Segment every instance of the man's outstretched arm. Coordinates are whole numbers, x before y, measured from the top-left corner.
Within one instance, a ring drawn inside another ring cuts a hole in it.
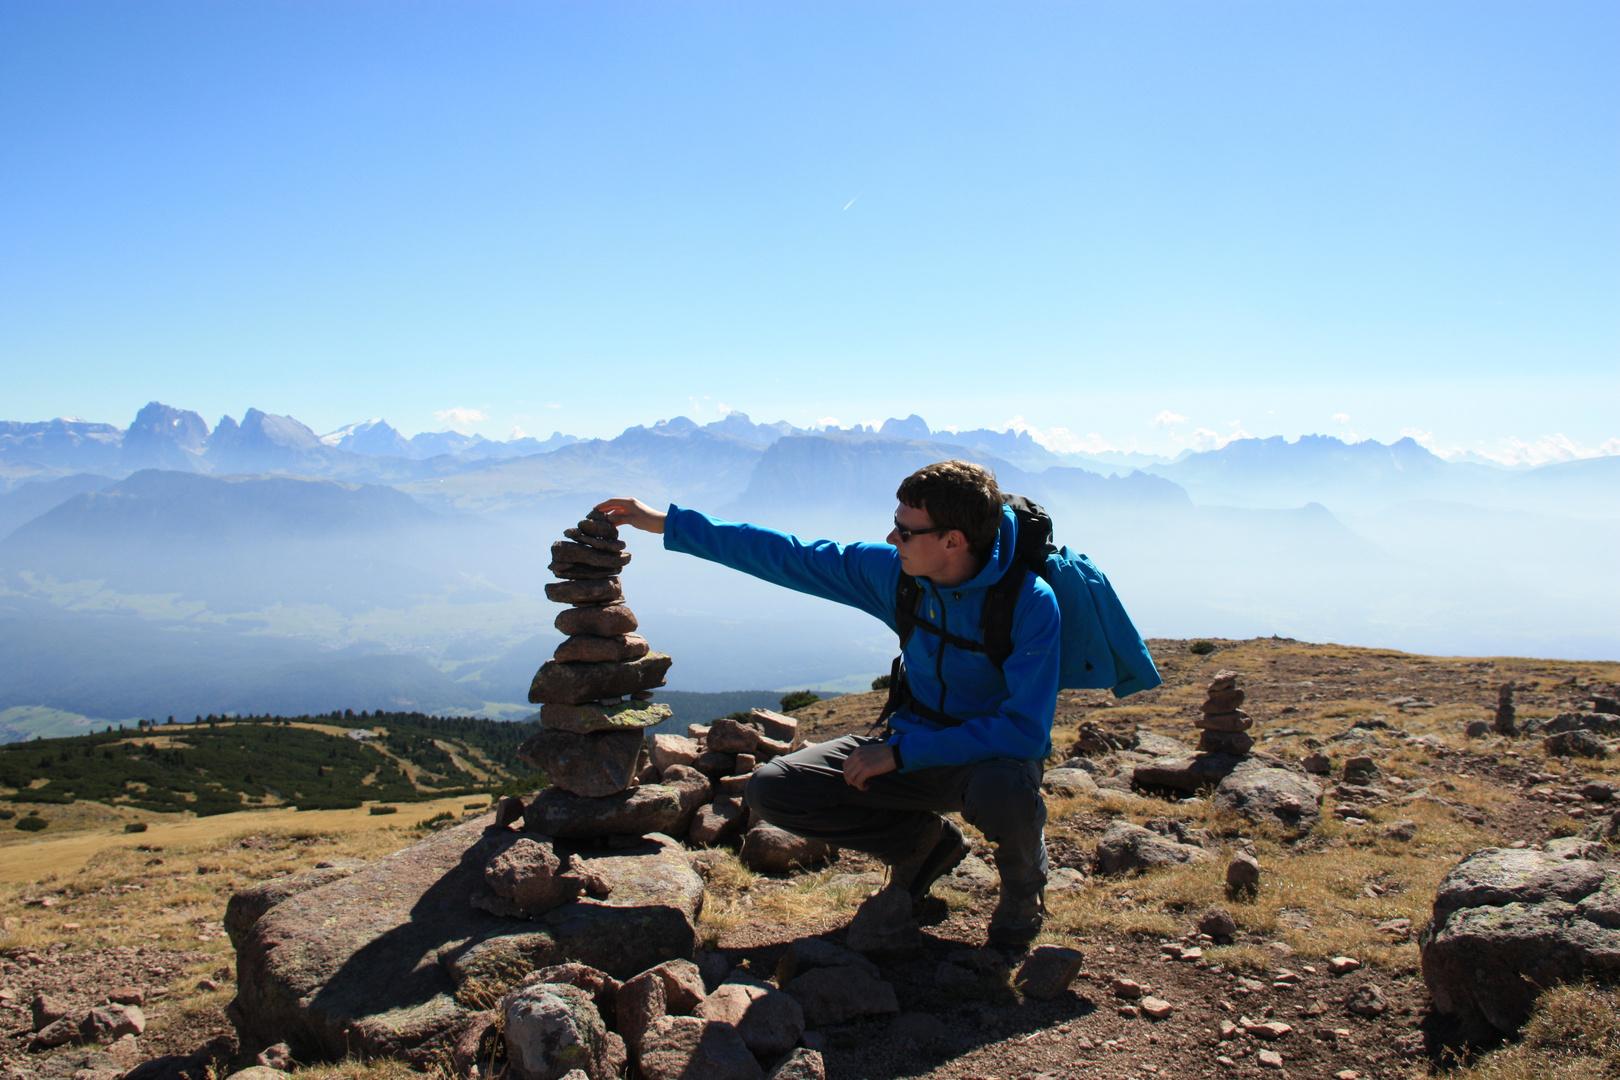
[[[634,498],[616,497],[605,500],[594,508],[610,518],[616,526],[628,525],[641,530],[660,535],[664,532],[666,514]]]

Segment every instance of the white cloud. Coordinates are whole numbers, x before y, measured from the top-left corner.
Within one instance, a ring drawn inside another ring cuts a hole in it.
[[[1494,445],[1481,442],[1473,448],[1439,445],[1433,433],[1407,427],[1400,432],[1403,437],[1411,437],[1420,445],[1446,460],[1487,459],[1508,466],[1535,466],[1559,462],[1620,455],[1620,437],[1612,437],[1595,446],[1584,446],[1561,433],[1544,436],[1533,441],[1512,437],[1498,439]]]
[[[1334,414],[1333,418],[1333,422],[1340,425],[1348,425],[1351,419],[1349,415],[1343,412]]]
[[[722,402],[717,404],[717,410],[720,416],[724,417],[737,410],[735,410]]]
[[[1197,428],[1185,442],[1193,449],[1200,452],[1221,449],[1231,442],[1254,437],[1240,428],[1227,435],[1223,435],[1208,428]],[[1178,443],[1184,441],[1177,438]]]
[[[549,409],[561,409],[562,405],[559,403],[547,403],[545,407]]]
[[[1055,453],[1076,453],[1129,452],[1137,449],[1134,438],[1129,446],[1114,445],[1096,433],[1089,433],[1083,436],[1077,435],[1065,427],[1057,426],[1043,430],[1029,425],[1022,416],[1015,415],[1003,429],[1019,434],[1028,433],[1035,442]]]
[[[1189,417],[1167,410],[1163,410],[1149,422],[1154,426],[1167,426],[1188,423]]]
[[[511,433],[508,437],[508,441],[516,440],[526,438],[527,434],[521,426],[514,426]]]
[[[825,430],[832,427],[841,427],[839,420],[835,417],[828,416],[815,420],[810,426],[809,430]]]
[[[453,407],[443,410],[435,411],[434,415],[447,427],[458,428],[469,426],[486,420],[485,412],[478,409],[463,407]]]

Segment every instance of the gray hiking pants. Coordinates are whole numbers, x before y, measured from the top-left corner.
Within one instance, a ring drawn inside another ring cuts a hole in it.
[[[891,864],[913,853],[930,818],[940,812],[957,811],[997,847],[995,858],[1005,896],[1023,896],[1045,887],[1048,865],[1044,836],[1046,809],[1040,788],[1042,763],[1009,758],[883,774],[872,778],[864,792],[844,782],[842,763],[857,747],[885,742],[877,737],[847,736],[773,759],[756,769],[746,788],[745,801],[763,820],[794,834],[873,855]]]

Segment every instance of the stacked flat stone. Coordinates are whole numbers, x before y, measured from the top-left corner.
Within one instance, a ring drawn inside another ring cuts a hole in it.
[[[521,755],[546,773],[553,785],[578,796],[601,799],[633,788],[645,756],[643,730],[671,716],[670,707],[650,703],[653,688],[663,685],[672,658],[650,650],[632,611],[626,606],[618,572],[632,560],[615,526],[604,514],[594,510],[552,545],[550,570],[559,580],[545,586],[548,599],[571,605],[556,618],[556,628],[568,636],[534,676],[528,700],[541,704],[542,732],[524,746]]]
[[[1194,724],[1201,732],[1198,749],[1205,752],[1223,753],[1241,756],[1248,754],[1254,744],[1254,739],[1247,733],[1254,720],[1240,708],[1245,698],[1245,692],[1239,685],[1239,674],[1229,670],[1220,670],[1208,685],[1205,700],[1200,707],[1200,717]]]

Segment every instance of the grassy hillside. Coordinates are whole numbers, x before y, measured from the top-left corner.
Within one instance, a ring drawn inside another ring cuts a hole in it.
[[[499,790],[514,784],[529,790],[545,781],[524,775],[514,751],[534,731],[531,724],[381,712],[294,717],[207,718],[191,724],[148,724],[135,728],[0,746],[0,802],[20,806],[91,801],[159,813],[192,812],[202,817],[258,807],[294,805],[301,809],[355,807],[368,800],[407,802]],[[369,732],[366,738],[351,737],[350,732]]]

